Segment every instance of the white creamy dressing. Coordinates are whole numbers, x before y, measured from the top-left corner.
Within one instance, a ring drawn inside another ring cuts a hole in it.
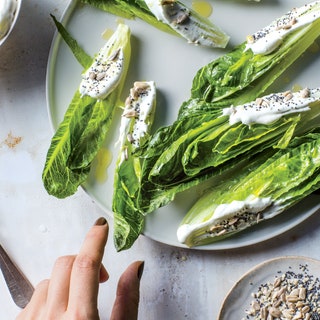
[[[249,196],[248,198],[243,201],[232,201],[231,203],[223,204],[218,205],[215,210],[211,218],[206,221],[196,224],[184,224],[180,225],[177,231],[177,238],[180,243],[185,243],[190,235],[194,232],[200,229],[207,229],[209,230],[212,225],[218,224],[224,220],[230,219],[234,217],[239,214],[245,213],[249,213],[255,214],[262,211],[273,204],[272,198],[261,198],[253,196]]]
[[[79,88],[81,95],[87,95],[98,100],[102,100],[106,98],[115,88],[118,84],[121,79],[121,77],[124,67],[124,53],[122,48],[117,49],[109,55],[106,53],[110,52],[110,45],[107,43],[99,52],[93,63],[84,74]]]
[[[246,46],[246,50],[251,49],[254,54],[259,54],[266,55],[271,53],[279,47],[283,41],[283,39],[291,33],[300,28],[306,25],[311,23],[316,20],[320,17],[320,10],[316,10],[308,12],[306,11],[319,4],[319,0],[298,8],[295,8],[269,26],[250,36],[248,42]]]
[[[309,104],[320,99],[320,88],[316,88],[314,89],[304,89],[297,92],[293,92],[289,91],[281,93],[276,93],[265,96],[249,103],[237,106],[232,106],[223,110],[223,115],[229,115],[229,123],[234,124],[240,122],[244,124],[249,125],[253,123],[268,124],[279,119],[283,116],[288,114],[308,111],[310,109]]]
[[[156,90],[155,83],[152,81],[148,82],[144,82],[149,86],[146,90],[141,92],[138,96],[136,100],[133,100],[131,105],[135,110],[139,110],[138,113],[138,119],[135,121],[132,133],[133,138],[139,145],[139,140],[146,135],[149,130],[150,122],[150,118],[153,118],[154,108],[156,97]]]
[[[2,39],[8,32],[14,20],[15,15],[17,7],[17,1],[15,0],[0,0],[0,39]]]
[[[122,146],[126,145],[127,140],[135,147],[139,147],[141,140],[148,132],[153,119],[156,100],[156,87],[153,81],[140,81],[134,83],[134,87],[130,89],[130,94],[126,100],[125,108],[122,115],[120,127],[120,134],[119,141]]]

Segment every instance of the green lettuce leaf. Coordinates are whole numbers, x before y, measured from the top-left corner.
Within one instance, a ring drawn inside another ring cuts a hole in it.
[[[63,39],[69,47],[73,53],[78,62],[86,69],[91,65],[92,61],[92,57],[83,50],[83,49],[78,43],[70,34],[65,28],[56,18],[54,15],[51,15],[52,18],[59,33]]]
[[[114,233],[113,237],[116,250],[119,251],[127,249],[131,247],[138,237],[143,232],[145,217],[137,208],[136,203],[136,199],[139,189],[139,182],[141,178],[141,166],[139,158],[130,155],[127,160],[121,163],[116,170],[114,181],[114,191],[112,208],[114,220]],[[130,147],[128,151],[130,154]]]
[[[48,151],[45,166],[42,177],[44,185],[49,194],[53,194],[60,198],[63,198],[75,192],[79,184],[86,180],[89,171],[89,167],[84,167],[78,170],[72,170],[67,166],[68,156],[72,151],[74,146],[77,142],[90,119],[90,113],[96,101],[90,97],[87,96],[81,99],[81,104],[79,104],[80,98],[80,94],[76,93],[66,112],[63,123],[61,123],[52,139],[50,147]]]

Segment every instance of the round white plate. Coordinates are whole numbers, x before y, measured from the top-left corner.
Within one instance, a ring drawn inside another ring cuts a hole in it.
[[[209,49],[194,46],[177,37],[165,33],[137,19],[124,21],[130,26],[132,33],[132,52],[131,63],[123,98],[128,95],[129,89],[135,80],[155,80],[158,91],[156,118],[154,128],[170,124],[176,119],[178,110],[182,102],[188,98],[193,78],[197,70],[212,60],[229,50]],[[251,2],[244,1],[207,1],[214,7],[211,19],[231,36],[230,46],[243,42],[247,35],[258,30],[295,6],[301,5],[305,2],[292,0],[282,1]],[[64,42],[57,34],[53,42],[48,62],[47,79],[47,96],[49,117],[54,131],[63,118],[65,112],[81,80],[82,68]],[[89,54],[94,55],[105,44],[102,34],[110,29],[115,30],[118,21],[122,19],[91,7],[77,4],[77,1],[71,1],[61,21]],[[212,244],[195,248],[200,249],[218,250],[245,246],[269,239],[286,231],[300,223],[320,208],[320,195],[312,195],[300,204],[269,222],[262,224],[231,238]],[[178,195],[172,203],[147,216],[144,234],[152,239],[174,246],[185,247],[177,241],[176,230],[181,220],[196,198],[198,192],[193,189]],[[90,177],[83,187],[94,200],[110,213],[112,197],[113,173],[118,150],[114,146],[118,136],[119,114],[117,114],[112,128],[106,142],[106,147],[113,152],[113,161],[107,169],[105,179],[96,176],[97,163],[93,164]],[[320,69],[320,60],[315,52],[309,50],[274,86],[276,91],[286,90],[296,84],[315,88],[319,83],[316,70]],[[232,23],[227,22],[232,18]]]
[[[291,271],[297,274],[303,273],[301,266],[306,267],[308,275],[312,275],[316,278],[320,278],[320,261],[306,257],[292,256],[285,256],[266,261],[260,264],[252,269],[237,281],[226,297],[221,308],[219,315],[218,320],[237,320],[246,318],[245,310],[250,309],[250,304],[253,300],[252,293],[257,292],[260,286],[260,285],[274,282],[276,276],[287,271]]]
[[[14,14],[14,18],[13,19],[10,27],[8,31],[5,36],[0,39],[0,46],[6,41],[13,29],[15,25],[19,15],[21,6],[21,0],[15,0],[16,2],[16,9]]]

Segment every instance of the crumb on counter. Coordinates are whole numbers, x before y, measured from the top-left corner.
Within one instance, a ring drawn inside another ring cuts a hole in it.
[[[13,149],[22,141],[22,137],[20,136],[15,136],[11,133],[13,132],[9,132],[6,138],[6,139],[1,142],[0,143],[0,147],[3,147],[1,146],[6,145],[8,148]]]

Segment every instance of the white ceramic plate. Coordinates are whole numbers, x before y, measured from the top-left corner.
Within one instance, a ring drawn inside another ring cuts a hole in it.
[[[184,40],[160,31],[139,20],[125,21],[132,30],[132,58],[124,98],[135,80],[155,80],[158,90],[157,112],[154,127],[171,124],[175,120],[181,103],[188,98],[193,77],[198,69],[228,50],[201,48],[188,44]],[[271,1],[263,2],[233,1],[209,1],[213,8],[212,19],[231,36],[231,45],[243,42],[247,35],[270,23],[282,13],[286,12],[294,6],[302,5],[304,1]],[[82,69],[70,51],[57,35],[53,42],[48,63],[47,86],[48,110],[53,129],[57,128],[80,82]],[[62,22],[89,54],[94,55],[105,42],[102,35],[108,29],[115,29],[119,18],[87,6],[81,6],[72,0],[63,17]],[[231,238],[209,245],[196,248],[215,250],[246,246],[271,238],[284,232],[300,223],[320,208],[319,195],[313,195],[283,215]],[[177,196],[175,201],[151,214],[146,219],[145,235],[160,242],[175,246],[184,247],[177,241],[176,230],[182,218],[197,196],[197,190],[190,190]],[[90,176],[84,187],[90,196],[106,210],[110,213],[111,206],[114,163],[118,150],[113,147],[118,135],[118,113],[106,142],[106,148],[112,151],[113,161],[106,171],[105,180],[95,174],[102,169],[96,160]],[[283,91],[297,83],[303,86],[316,87],[319,83],[315,70],[320,69],[320,59],[316,59],[317,54],[310,51],[275,84],[275,90]],[[227,23],[232,18],[232,23]]]
[[[287,271],[291,271],[297,274],[303,273],[301,266],[306,266],[308,275],[312,275],[316,278],[320,278],[320,261],[310,258],[295,256],[287,256],[273,259],[262,263],[252,269],[242,277],[238,281],[229,292],[224,301],[219,315],[218,320],[237,320],[246,318],[245,310],[250,309],[250,304],[253,300],[252,295],[253,292],[257,292],[260,286],[269,282],[273,283],[276,276],[279,276],[279,272],[284,273]]]
[[[19,15],[20,11],[21,4],[21,0],[15,0],[16,2],[16,9],[14,14],[14,18],[13,19],[10,27],[8,31],[4,37],[0,39],[0,46],[6,41],[13,29],[15,25]]]

